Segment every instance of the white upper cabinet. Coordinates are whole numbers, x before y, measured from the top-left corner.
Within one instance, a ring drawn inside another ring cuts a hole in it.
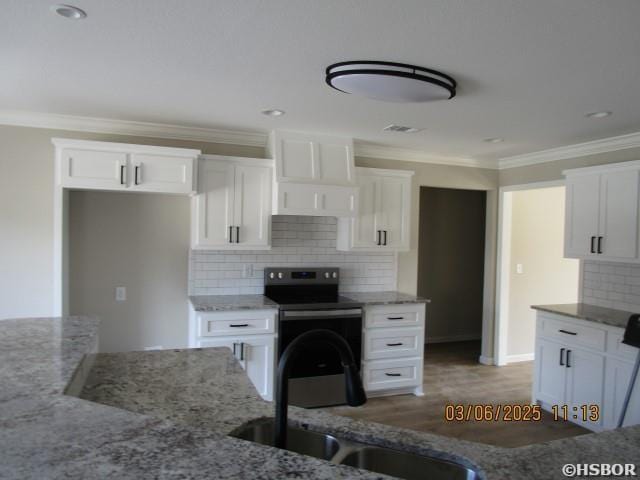
[[[339,218],[338,227],[337,246],[339,250],[364,250],[373,251],[382,250],[405,251],[409,250],[411,211],[411,171],[364,168],[356,168],[357,176],[357,182],[360,188],[359,196],[358,215],[353,218]]]
[[[272,169],[268,160],[227,157],[207,155],[201,158],[199,162],[198,179],[198,194],[192,199],[192,247],[198,249],[232,250],[253,249],[270,249],[271,193]]]
[[[78,189],[128,191],[182,194],[194,194],[194,167],[199,151],[187,149],[66,139],[52,139],[56,149],[56,159],[57,181],[62,187]]]
[[[588,258],[615,261],[636,262],[640,260],[638,254],[639,220],[640,162],[627,162],[625,163],[565,171],[567,178],[565,236],[565,256],[576,258]]]
[[[336,185],[353,185],[355,181],[354,172],[353,143],[352,139],[291,132],[274,131],[271,135],[269,148],[275,161],[276,182],[286,181],[310,183],[322,183]]]
[[[352,139],[291,132],[275,131],[270,135],[269,150],[274,160],[275,168],[272,209],[272,214],[351,217],[356,214],[358,205]]]
[[[177,193],[190,193],[193,189],[193,167],[194,159],[182,157],[144,154],[130,154],[131,166],[133,173],[132,183],[129,189],[139,191],[154,192]]]

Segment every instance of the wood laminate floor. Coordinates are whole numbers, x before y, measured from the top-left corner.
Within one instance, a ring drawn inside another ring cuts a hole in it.
[[[446,404],[530,404],[533,362],[523,362],[500,367],[482,365],[478,363],[480,342],[460,342],[455,343],[428,345],[425,351],[424,380],[425,397],[406,395],[372,398],[362,407],[334,407],[327,410],[335,414],[353,418],[504,447],[514,447],[532,444],[589,433],[586,429],[568,422],[554,421],[550,414],[544,412],[540,422],[487,422],[479,421],[457,422],[446,422],[444,418]]]

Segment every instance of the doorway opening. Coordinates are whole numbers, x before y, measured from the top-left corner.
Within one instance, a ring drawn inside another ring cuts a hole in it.
[[[471,342],[468,348],[478,348],[482,333],[485,254],[486,191],[428,187],[422,186],[420,190],[418,268],[417,295],[430,299],[428,326],[424,343]]]
[[[564,258],[565,190],[564,182],[550,182],[542,184],[527,185],[502,189],[500,196],[500,209],[498,249],[497,313],[496,317],[494,361],[498,365],[534,360],[535,312],[530,305],[573,303],[578,302],[580,287],[580,260]]]

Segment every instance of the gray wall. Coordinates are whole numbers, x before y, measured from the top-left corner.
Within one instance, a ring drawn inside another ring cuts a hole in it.
[[[429,307],[429,320],[426,331],[426,342],[461,341],[481,338],[482,329],[484,267],[485,253],[485,206],[486,194],[482,191],[420,187],[419,253],[418,260],[418,295],[431,299]]]
[[[155,194],[143,194],[73,191],[69,195],[70,314],[98,314],[102,320],[99,334],[100,350],[105,352],[139,350],[145,347],[161,346],[165,348],[185,347],[188,343],[187,300],[187,273],[188,269],[190,200],[186,197]],[[127,301],[115,302],[115,286],[124,286],[127,290]]]

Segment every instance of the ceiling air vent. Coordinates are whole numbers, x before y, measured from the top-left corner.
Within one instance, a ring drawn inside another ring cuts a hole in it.
[[[392,124],[383,129],[383,131],[397,132],[404,133],[415,133],[420,131],[422,130],[417,128],[411,127]]]

